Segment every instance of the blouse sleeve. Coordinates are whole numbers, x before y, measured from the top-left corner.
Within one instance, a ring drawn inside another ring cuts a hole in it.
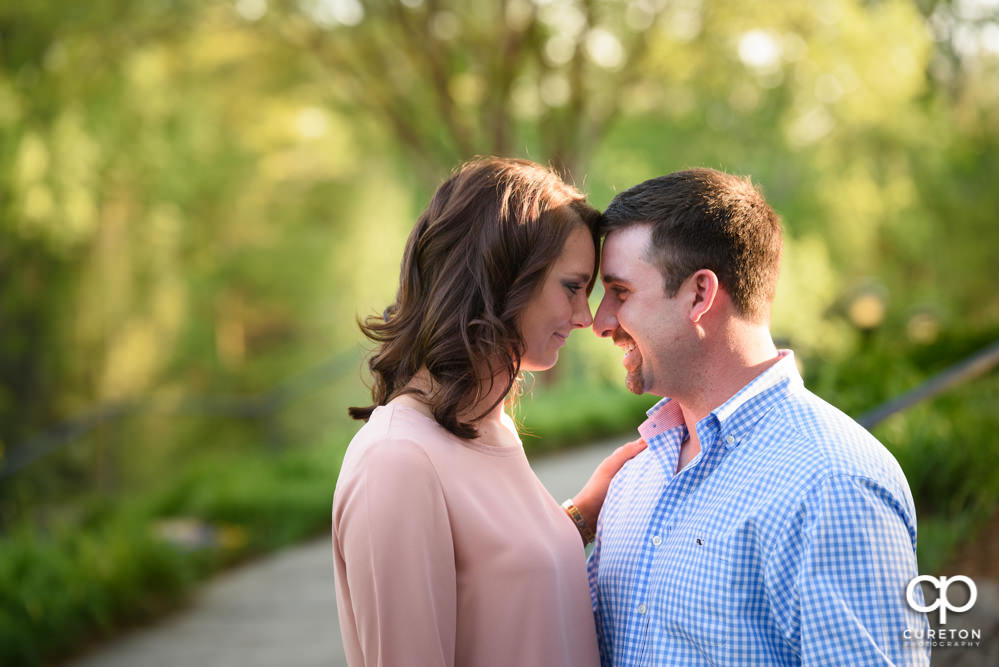
[[[383,666],[430,665],[452,666],[454,662],[456,623],[456,577],[453,545],[446,503],[436,471],[423,449],[410,441],[381,441],[366,451],[348,478],[339,480],[334,502],[333,531],[337,578],[336,585],[341,626],[354,626],[361,656],[348,656],[353,666],[359,660],[366,667]]]

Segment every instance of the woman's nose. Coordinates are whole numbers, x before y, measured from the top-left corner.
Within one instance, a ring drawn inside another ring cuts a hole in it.
[[[575,309],[573,314],[572,325],[577,328],[582,328],[589,327],[593,322],[593,317],[592,317],[588,301],[584,295],[580,300],[581,302]]]

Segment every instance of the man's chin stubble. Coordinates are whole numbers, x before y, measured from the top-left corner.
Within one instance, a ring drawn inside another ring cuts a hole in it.
[[[639,368],[634,371],[628,372],[625,381],[626,388],[631,392],[637,395],[641,395],[645,393],[643,377]]]

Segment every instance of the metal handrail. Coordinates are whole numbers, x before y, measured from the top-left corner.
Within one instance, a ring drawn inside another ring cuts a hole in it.
[[[869,430],[889,417],[925,400],[938,395],[952,388],[965,383],[988,372],[999,364],[999,341],[996,341],[972,356],[953,365],[928,379],[915,388],[895,398],[888,401],[860,416],[856,421]]]
[[[331,382],[359,363],[363,353],[360,347],[354,347],[336,354],[319,364],[280,383],[262,395],[243,397],[221,396],[193,396],[180,399],[165,399],[153,396],[106,404],[88,412],[66,420],[30,438],[16,447],[0,463],[0,480],[9,477],[52,452],[85,435],[105,422],[142,413],[155,413],[173,416],[211,416],[241,419],[264,419],[276,413],[301,396]]]
[[[11,454],[3,459],[0,469],[0,480],[10,476],[54,451],[79,438],[107,421],[145,412],[155,412],[177,416],[199,415],[249,419],[265,418],[281,410],[298,397],[330,382],[361,359],[360,347],[342,351],[323,362],[279,384],[263,395],[252,397],[228,397],[220,396],[188,397],[175,402],[149,397],[105,405],[84,414],[61,422],[12,449]],[[999,364],[999,340],[979,352],[933,376],[915,388],[861,415],[856,421],[869,430],[891,416],[988,372]]]

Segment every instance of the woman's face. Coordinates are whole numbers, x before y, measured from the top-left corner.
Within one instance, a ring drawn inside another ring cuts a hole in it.
[[[538,291],[518,318],[519,331],[526,347],[521,360],[521,370],[537,371],[549,369],[557,362],[559,349],[564,345],[572,329],[591,326],[592,320],[586,290],[594,266],[595,251],[590,232],[582,225],[574,227],[567,238],[560,255],[552,266]]]

